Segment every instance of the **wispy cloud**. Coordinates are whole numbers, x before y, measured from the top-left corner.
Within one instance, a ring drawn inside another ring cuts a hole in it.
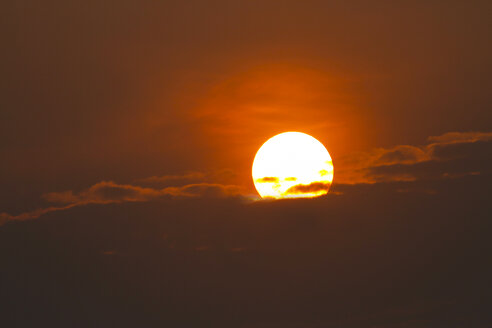
[[[421,179],[450,179],[473,175],[479,175],[490,169],[488,164],[492,153],[492,132],[452,132],[437,136],[428,137],[428,144],[419,146],[401,145],[390,148],[379,148],[367,153],[354,154],[336,161],[335,182],[339,184],[353,184],[404,181],[415,181]],[[121,184],[111,181],[101,181],[82,191],[74,191],[52,192],[42,195],[43,199],[53,205],[16,215],[0,212],[0,225],[13,220],[19,221],[37,218],[47,213],[64,210],[89,204],[103,204],[150,201],[162,197],[235,197],[243,195],[242,187],[224,182],[233,174],[228,169],[216,173],[189,172],[182,175],[174,175],[154,176],[138,180],[133,184]],[[315,182],[307,185],[299,184],[287,189],[286,194],[315,193],[327,190],[331,186],[323,182]],[[279,182],[277,177],[263,177],[260,182]]]
[[[202,181],[206,178],[206,174],[202,172],[191,172],[180,175],[173,175],[153,176],[135,180],[136,182],[143,183],[173,183],[185,181]]]
[[[229,181],[235,177],[235,173],[230,169],[221,169],[219,170],[215,170],[202,172],[197,171],[187,172],[183,174],[164,175],[154,176],[137,179],[133,183],[137,185],[150,186],[154,188],[161,188],[169,186],[182,186],[187,184],[210,183],[228,184]]]
[[[69,209],[77,206],[81,206],[89,204],[105,204],[129,202],[142,202],[149,201],[163,197],[213,197],[217,198],[226,197],[235,197],[241,195],[241,190],[239,186],[208,183],[201,183],[189,184],[177,187],[168,187],[161,189],[157,189],[127,184],[120,184],[110,181],[102,181],[80,192],[68,191],[47,193],[41,196],[47,201],[59,205],[39,209],[14,216],[6,213],[0,213],[0,225],[13,220],[19,221],[38,218],[40,216],[51,212]]]
[[[439,176],[448,177],[476,172],[476,168],[471,168],[470,172],[447,172],[449,166],[443,163],[452,160],[470,158],[480,156],[482,150],[476,148],[491,148],[492,132],[452,132],[437,136],[432,136],[428,138],[429,143],[422,146],[400,145],[390,148],[378,148],[369,152],[353,154],[340,159],[336,164],[336,183],[348,184],[371,183],[398,181],[414,181],[423,175],[416,173],[416,168],[432,167],[432,174],[439,173]]]
[[[437,136],[432,136],[428,138],[429,141],[436,144],[442,144],[463,143],[467,143],[481,141],[488,141],[492,140],[492,132],[450,132]]]

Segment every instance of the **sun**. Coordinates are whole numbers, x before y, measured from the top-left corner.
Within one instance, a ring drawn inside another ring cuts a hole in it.
[[[301,132],[285,132],[272,137],[263,144],[258,151],[253,162],[252,175],[256,189],[262,198],[300,198],[321,196],[327,193],[332,183],[334,170],[331,157],[324,145],[311,136]]]

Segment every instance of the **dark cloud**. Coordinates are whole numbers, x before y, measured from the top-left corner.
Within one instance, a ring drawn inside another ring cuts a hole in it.
[[[473,172],[489,172],[489,166],[485,164],[490,158],[492,150],[492,140],[491,133],[474,132],[466,133],[455,132],[428,138],[431,143],[421,146],[402,145],[387,149],[380,148],[368,153],[358,154],[345,157],[340,162],[335,181],[339,183],[372,183],[392,181],[412,181],[417,179],[442,178],[458,174],[469,174]]]
[[[430,148],[432,158],[439,161],[443,161],[461,159],[468,159],[472,161],[478,158],[485,157],[489,156],[491,151],[492,146],[492,139],[490,140],[483,140],[471,142],[466,142],[443,144],[433,144]]]
[[[173,196],[190,197],[233,197],[242,195],[242,191],[241,187],[233,185],[225,185],[209,183],[203,183],[199,184],[191,184],[176,188],[169,187],[162,190],[163,194],[168,194]]]
[[[403,146],[398,146],[383,152],[381,154],[375,161],[375,164],[386,165],[396,163],[413,163],[421,161],[427,159],[425,152],[421,149],[417,147],[412,146],[402,145]]]
[[[11,215],[7,213],[0,213],[0,226],[10,221],[22,221],[26,220],[35,219],[41,216],[51,212],[65,210],[70,209],[81,204],[76,204],[72,204],[64,206],[52,206],[44,208],[37,209],[32,211],[22,213],[18,215]]]
[[[61,204],[61,206],[51,206],[34,210],[16,215],[10,215],[6,213],[0,213],[0,225],[9,221],[34,219],[47,213],[69,209],[73,207],[91,204],[107,204],[129,202],[144,202],[163,197],[199,197],[206,198],[237,197],[242,195],[241,188],[237,186],[208,183],[189,184],[177,187],[168,187],[161,189],[156,189],[138,186],[118,184],[111,181],[103,181],[92,186],[86,190],[76,193],[72,191],[58,192],[53,192],[42,195],[44,199],[51,203]]]
[[[118,184],[111,181],[102,181],[81,192],[74,194],[74,191],[56,192],[48,193],[43,196],[47,201],[57,203],[85,204],[90,203],[106,203],[130,201],[143,201],[158,197],[166,193],[165,191],[131,185]]]
[[[10,222],[0,227],[0,248],[2,292],[0,304],[3,325],[33,326],[41,321],[46,325],[84,327],[106,322],[122,327],[194,327],[261,328],[382,327],[483,328],[490,322],[489,284],[492,268],[489,259],[492,204],[489,198],[492,174],[465,175],[460,178],[352,185],[333,185],[342,194],[306,199],[246,203],[236,198],[164,197],[142,202],[125,202],[79,206],[63,211],[52,211],[35,220]]]
[[[277,183],[279,182],[279,178],[277,177],[265,177],[261,178],[254,180],[259,183]]]
[[[381,183],[387,182],[447,179],[457,178],[469,175],[478,175],[491,173],[491,169],[488,163],[492,162],[492,140],[491,133],[477,133],[448,133],[438,137],[429,137],[432,143],[422,146],[398,146],[388,149],[377,149],[373,152],[355,156],[341,161],[341,174],[337,173],[335,180],[337,184]],[[10,220],[24,220],[38,217],[46,213],[89,204],[105,204],[127,202],[143,202],[162,197],[228,197],[247,196],[243,188],[235,185],[209,182],[185,183],[191,180],[209,180],[216,179],[225,181],[230,175],[229,170],[209,173],[192,172],[188,174],[146,178],[135,181],[143,184],[154,183],[167,185],[171,181],[178,186],[154,187],[144,187],[139,185],[119,184],[109,181],[100,182],[81,192],[68,191],[45,193],[42,198],[50,203],[62,204],[62,206],[50,206],[29,211],[16,215],[1,213],[0,224]],[[299,184],[288,189],[285,194],[290,195],[328,191],[331,184],[322,182],[315,182],[307,185]],[[279,177],[264,177],[255,181],[265,183],[279,183]],[[291,177],[286,181],[293,181]]]
[[[460,143],[469,143],[479,141],[488,141],[492,140],[492,132],[449,132],[443,134],[439,136],[432,136],[427,139],[433,143],[439,144]]]
[[[286,195],[295,194],[312,193],[316,193],[322,191],[328,191],[331,185],[330,183],[322,182],[312,182],[314,183],[306,184],[298,184],[293,186],[286,190],[284,194]]]
[[[377,181],[386,181],[397,180],[402,177],[406,177],[410,180],[425,179],[445,179],[467,175],[472,175],[489,174],[492,170],[489,164],[492,160],[492,141],[477,141],[473,142],[466,142],[443,144],[435,144],[428,148],[433,159],[431,160],[409,164],[397,164],[371,167],[366,170],[368,176]]]

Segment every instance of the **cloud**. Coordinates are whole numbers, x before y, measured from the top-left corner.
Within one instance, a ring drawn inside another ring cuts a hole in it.
[[[492,176],[483,174],[450,179],[347,185],[340,196],[265,202],[241,202],[234,198],[164,197],[158,201],[113,203],[107,206],[75,206],[69,210],[52,212],[39,219],[16,224],[8,224],[0,228],[1,281],[5,281],[0,300],[7,326],[31,326],[33,317],[69,327],[75,315],[80,326],[89,326],[96,321],[110,321],[121,327],[133,327],[145,322],[150,327],[201,327],[205,326],[221,327],[297,327],[301,328],[342,327],[455,327],[459,325],[472,328],[485,327],[490,320],[490,307],[483,302],[484,287],[490,282],[490,262],[488,258],[491,204],[489,192]],[[110,193],[111,197],[128,197],[128,193]],[[395,192],[395,188],[406,188],[409,192]],[[436,193],[420,192],[431,189]]]
[[[7,221],[12,219],[12,216],[6,213],[0,213],[0,226],[6,223]]]
[[[328,191],[330,187],[331,183],[321,182],[312,182],[314,183],[306,184],[298,184],[293,186],[286,190],[284,194],[286,195],[293,194],[315,193],[317,193],[323,191]]]
[[[279,182],[279,178],[277,177],[265,177],[261,178],[254,180],[259,183],[277,183]]]
[[[390,149],[380,149],[379,153],[372,164],[379,165],[399,164],[406,163],[414,163],[424,161],[429,159],[428,154],[423,150],[418,147],[405,145],[401,145]]]
[[[207,175],[202,172],[191,172],[181,175],[173,175],[153,176],[136,180],[136,182],[145,183],[173,183],[187,181],[203,181]]]
[[[11,215],[7,213],[0,213],[0,226],[10,221],[21,221],[33,219],[37,218],[47,213],[64,210],[70,209],[80,204],[70,204],[70,205],[59,207],[53,206],[45,208],[42,208],[27,212],[22,213],[18,215]]]
[[[48,193],[43,196],[48,202],[78,204],[97,203],[106,204],[104,203],[147,201],[164,196],[190,197],[207,196],[235,196],[240,194],[240,188],[236,186],[230,185],[203,183],[190,184],[178,187],[168,187],[161,189],[157,189],[124,184],[118,184],[111,181],[103,181],[92,186],[86,190],[76,194],[71,191],[56,193]]]
[[[237,197],[242,195],[241,188],[234,185],[227,185],[208,183],[202,183],[190,184],[178,187],[168,187],[161,189],[157,189],[125,184],[120,184],[110,181],[102,181],[78,193],[71,191],[45,193],[42,198],[51,203],[59,204],[59,206],[53,206],[37,209],[33,211],[23,213],[15,216],[4,213],[0,213],[0,225],[10,221],[19,221],[37,218],[47,213],[64,210],[79,206],[90,204],[107,204],[129,202],[144,202],[168,196],[171,197],[183,197],[187,198],[194,197],[216,198],[231,197]]]
[[[156,188],[161,188],[169,186],[182,186],[187,184],[210,183],[230,184],[230,181],[235,178],[235,172],[230,169],[224,168],[226,169],[210,170],[202,172],[195,171],[182,174],[155,176],[142,178],[134,180],[134,183],[138,185],[149,186]]]
[[[199,184],[191,184],[180,187],[171,187],[165,188],[161,190],[162,194],[166,195],[186,197],[215,197],[222,198],[220,197],[238,196],[242,195],[241,188],[237,186],[233,185],[226,185],[210,183],[201,183]]]
[[[429,143],[421,146],[401,145],[390,148],[378,148],[371,152],[354,154],[338,160],[335,172],[335,182],[340,185],[368,184],[394,182],[409,182],[421,180],[446,180],[489,173],[491,169],[489,164],[492,160],[492,132],[453,132],[427,138]],[[47,193],[41,196],[45,201],[56,205],[25,212],[18,215],[0,213],[0,225],[8,221],[33,219],[50,212],[63,210],[88,204],[105,204],[129,202],[143,202],[165,197],[199,197],[212,198],[235,197],[243,195],[243,189],[236,185],[211,181],[226,181],[234,174],[229,170],[208,173],[192,172],[181,175],[154,176],[138,180],[141,184],[152,183],[151,187],[131,184],[120,184],[110,181],[101,181],[80,192],[68,191]],[[330,185],[323,182],[315,182],[307,185],[299,184],[288,189],[285,194],[315,193],[328,190]],[[279,183],[279,177],[264,177],[256,181],[267,183]],[[177,187],[169,184],[180,184]],[[409,188],[401,188],[398,190],[406,190]],[[195,180],[199,182],[186,183]],[[290,182],[294,178],[287,178]],[[165,186],[160,189],[159,184]]]
[[[438,136],[431,136],[427,139],[430,141],[437,144],[463,143],[467,143],[479,141],[488,141],[492,140],[492,132],[449,132]]]
[[[71,191],[59,192],[54,192],[43,195],[44,199],[50,202],[57,203],[83,204],[90,203],[108,203],[130,201],[144,201],[161,196],[166,193],[162,190],[158,190],[151,188],[146,188],[138,186],[118,184],[111,181],[102,181],[79,193],[75,194]]]
[[[474,172],[480,172],[489,170],[488,165],[484,165],[484,157],[490,156],[492,149],[492,132],[454,132],[428,138],[429,143],[421,146],[401,145],[390,148],[379,148],[370,152],[353,154],[340,159],[336,168],[336,183],[348,184],[371,183],[398,181],[412,181],[425,178],[448,178],[452,176],[470,174]]]

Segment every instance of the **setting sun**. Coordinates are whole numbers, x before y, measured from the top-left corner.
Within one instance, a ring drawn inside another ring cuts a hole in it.
[[[327,193],[333,179],[333,165],[331,157],[325,147],[316,139],[306,134],[298,132],[285,132],[271,138],[261,146],[256,155],[253,163],[252,174],[255,186],[262,198],[293,198],[316,197]]]

